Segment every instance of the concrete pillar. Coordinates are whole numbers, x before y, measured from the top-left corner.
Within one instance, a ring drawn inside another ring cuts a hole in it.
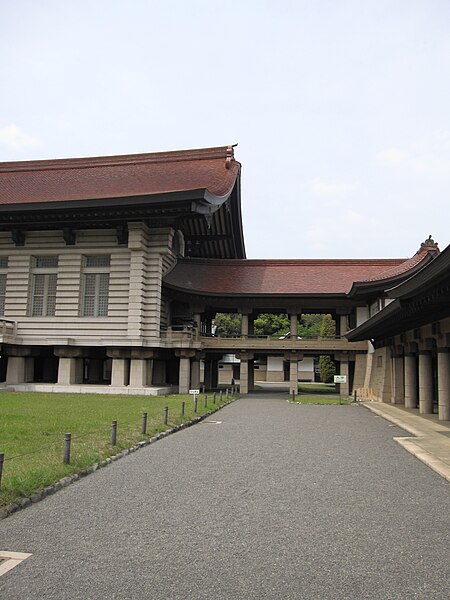
[[[240,393],[243,394],[247,394],[249,390],[248,371],[248,359],[245,359],[241,358],[240,361]]]
[[[290,338],[293,339],[297,339],[298,319],[298,315],[295,313],[291,313],[290,316]]]
[[[35,358],[33,357],[26,357],[25,362],[25,366],[24,381],[27,382],[33,382],[34,380],[34,364]]]
[[[200,360],[198,359],[193,359],[191,362],[191,387],[194,389],[199,389],[200,387]]]
[[[17,384],[25,382],[25,357],[16,357],[10,356],[8,358],[6,380],[6,384]]]
[[[433,410],[433,380],[432,361],[431,352],[427,351],[419,351],[419,412],[423,414],[432,414]]]
[[[63,385],[71,385],[76,383],[77,369],[77,358],[63,358],[59,357],[58,374],[58,384]]]
[[[242,314],[241,317],[242,317],[241,324],[241,335],[243,338],[247,338],[249,333],[249,315],[247,314]]]
[[[289,389],[291,396],[293,392],[298,393],[298,358],[289,358],[290,376],[290,389]]]
[[[130,377],[129,386],[138,388],[146,386],[147,382],[147,363],[146,359],[140,358],[132,358],[130,364]]]
[[[129,373],[129,366],[128,359],[113,358],[112,367],[111,381],[111,385],[115,387],[120,387],[128,385]]]
[[[438,361],[438,416],[439,420],[450,420],[450,354],[449,349],[446,348],[438,349],[437,359]]]
[[[413,353],[405,353],[404,360],[404,384],[405,404],[405,408],[417,408],[418,399],[417,396],[417,382],[416,359],[416,355]]]
[[[392,386],[391,403],[396,404],[404,404],[405,399],[404,388],[404,362],[403,355],[393,355],[391,359],[392,375]]]
[[[341,357],[340,362],[340,375],[346,376],[346,382],[339,384],[340,388],[340,395],[348,396],[350,392],[349,371],[349,362],[347,357]]]
[[[179,394],[188,394],[190,387],[190,358],[186,357],[180,357],[179,370]]]
[[[148,386],[152,386],[153,382],[153,371],[154,359],[150,358],[146,360],[146,385]]]
[[[347,332],[349,328],[348,327],[348,315],[340,315],[339,331],[340,337],[344,336]]]
[[[248,390],[250,391],[254,391],[254,360],[249,360],[248,363]]]

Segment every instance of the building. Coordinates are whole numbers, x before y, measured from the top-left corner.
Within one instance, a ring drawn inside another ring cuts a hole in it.
[[[299,375],[319,355],[329,354],[337,361],[340,374],[347,375],[341,393],[370,388],[373,352],[360,327],[392,300],[387,291],[402,285],[433,263],[440,250],[428,239],[411,259],[293,260],[246,260],[241,215],[240,166],[231,147],[123,156],[0,163],[0,247],[1,379],[13,389],[91,391],[152,394],[200,387],[215,388],[219,381],[219,362],[229,353],[239,358],[239,379],[242,393],[253,389],[256,367],[264,363],[268,379],[288,378],[292,392],[297,390]],[[335,338],[304,340],[296,338],[297,325],[301,313],[331,313],[338,324]],[[254,337],[253,320],[261,312],[287,313],[290,319],[290,337],[281,339]],[[229,339],[211,334],[216,312],[237,312],[243,316],[240,336]],[[358,337],[346,336],[350,330],[358,331]]]

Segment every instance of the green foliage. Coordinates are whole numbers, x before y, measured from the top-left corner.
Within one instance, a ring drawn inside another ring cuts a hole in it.
[[[333,382],[333,378],[336,372],[335,364],[334,363],[330,356],[324,355],[319,357],[320,378],[323,383],[329,383]]]
[[[234,313],[217,313],[214,319],[214,323],[217,327],[216,334],[225,337],[235,337],[240,335],[241,331],[241,315]]]
[[[336,331],[336,324],[331,315],[329,314],[321,315],[322,319],[320,325],[320,337],[331,337],[335,335]]]
[[[281,314],[261,313],[254,321],[254,334],[257,335],[276,336],[277,337],[286,334],[289,330],[290,323],[287,314]]]

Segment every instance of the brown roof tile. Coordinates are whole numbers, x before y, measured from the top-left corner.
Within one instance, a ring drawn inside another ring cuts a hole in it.
[[[383,274],[386,270],[399,267],[406,259],[400,259],[308,260],[217,260],[183,259],[164,277],[164,282],[171,287],[197,293],[219,295],[237,294],[246,295],[277,295],[282,294],[295,295],[344,294],[348,292],[354,282],[369,277],[375,278]]]
[[[215,148],[170,152],[87,158],[0,163],[0,204],[12,204],[79,200],[149,195],[190,190],[207,190],[216,197],[223,197],[230,193],[234,185],[240,169],[240,164],[234,158],[232,146]]]

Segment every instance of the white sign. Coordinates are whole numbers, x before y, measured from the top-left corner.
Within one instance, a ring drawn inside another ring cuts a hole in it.
[[[199,395],[200,394],[200,390],[198,389],[190,389],[189,392],[189,394],[195,395]]]
[[[334,378],[334,383],[346,383],[347,381],[347,376],[345,375],[335,375]]]

